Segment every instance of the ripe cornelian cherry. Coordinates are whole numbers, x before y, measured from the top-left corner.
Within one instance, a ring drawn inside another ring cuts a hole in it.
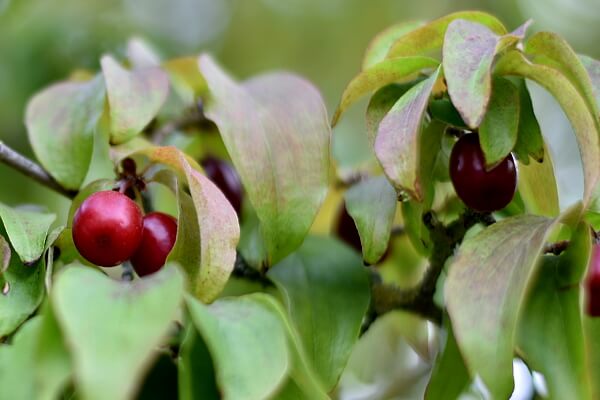
[[[101,191],[93,194],[84,200],[76,212],[73,219],[72,235],[74,243],[80,254],[87,260],[94,264],[105,267],[115,266],[129,259],[137,249],[142,237],[143,220],[141,211],[136,203],[123,194],[115,191]]]
[[[586,311],[589,316],[596,317],[600,317],[600,244],[594,244],[587,275],[585,282],[586,300]]]
[[[461,137],[453,147],[450,158],[449,170],[451,179],[457,195],[468,207],[481,212],[488,212],[500,210],[509,204],[515,193],[517,182],[517,173],[514,157],[510,154],[492,169],[486,171],[484,155],[480,145],[478,135],[471,133]]]
[[[243,191],[242,185],[239,177],[232,165],[225,161],[211,156],[208,156],[201,161],[201,164],[207,177],[220,189],[231,204],[238,215],[240,215],[242,203]]]
[[[362,252],[362,247],[359,233],[353,218],[350,216],[344,203],[342,206],[337,219],[337,223],[335,227],[335,232],[337,237],[354,249],[359,252]]]
[[[137,274],[141,277],[157,272],[165,263],[167,257],[173,247],[176,240],[177,230],[177,223],[176,219],[169,215],[159,212],[152,212],[143,217],[143,230],[141,242],[137,250],[131,258],[131,263]]]

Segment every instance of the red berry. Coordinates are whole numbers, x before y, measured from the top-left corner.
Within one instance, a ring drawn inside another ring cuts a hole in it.
[[[478,134],[466,134],[459,139],[452,149],[449,168],[450,176],[457,195],[468,207],[481,212],[489,212],[499,210],[507,206],[514,196],[517,183],[517,173],[514,159],[511,153],[490,171],[486,170],[484,155],[481,149]]]
[[[126,196],[116,191],[101,191],[93,194],[86,199],[77,210],[74,216],[72,234],[76,248],[85,259],[96,265],[107,267],[118,265],[129,259],[136,250],[142,238],[142,231],[143,223],[141,211],[137,204]]]
[[[231,204],[239,216],[241,210],[243,191],[242,185],[238,175],[234,168],[228,162],[209,156],[200,161],[207,177],[220,189]]]
[[[595,244],[593,247],[585,285],[586,293],[586,311],[589,316],[596,317],[600,316],[600,244]]]
[[[165,263],[167,257],[173,247],[176,240],[177,230],[177,223],[176,219],[169,215],[158,212],[150,212],[143,219],[143,230],[141,242],[136,252],[131,258],[131,263],[137,274],[141,277],[157,272]]]
[[[357,251],[362,253],[362,247],[358,230],[353,219],[349,214],[345,205],[343,204],[339,213],[337,220],[337,224],[335,228],[335,232],[337,236],[344,242]]]

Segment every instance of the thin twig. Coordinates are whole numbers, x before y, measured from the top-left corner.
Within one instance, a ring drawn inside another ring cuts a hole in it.
[[[50,176],[41,166],[12,149],[2,141],[0,141],[0,162],[7,165],[47,187],[68,198],[74,198],[77,192],[65,188]]]

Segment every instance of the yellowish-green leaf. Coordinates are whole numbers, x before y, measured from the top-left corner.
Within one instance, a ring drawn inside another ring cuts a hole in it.
[[[358,75],[352,79],[343,92],[339,105],[332,119],[332,125],[335,126],[341,116],[347,109],[352,104],[362,96],[368,94],[389,84],[409,81],[415,79],[420,71],[437,67],[440,63],[432,58],[420,56],[384,60],[363,71]]]
[[[491,15],[483,12],[475,11],[462,11],[453,13],[432,21],[400,37],[391,47],[386,58],[404,57],[425,54],[442,47],[446,30],[451,22],[459,19],[478,23],[487,27],[496,34],[502,35],[507,33],[506,29],[498,19]]]
[[[530,38],[526,43],[525,49],[526,53],[534,63],[545,65],[553,68],[561,72],[579,92],[594,115],[599,115],[598,106],[594,95],[592,83],[590,77],[580,59],[567,42],[557,34],[549,32],[538,32]]]
[[[598,124],[597,117],[591,112],[585,99],[578,90],[560,71],[548,66],[532,63],[521,53],[517,51],[509,51],[500,58],[496,66],[496,73],[502,75],[517,75],[533,80],[542,86],[554,96],[566,114],[574,130],[579,147],[584,170],[584,194],[583,199],[585,205],[598,198],[598,194],[600,175],[600,131]],[[593,209],[599,209],[600,204],[592,204]]]
[[[550,217],[554,217],[558,215],[560,211],[557,185],[554,172],[552,159],[550,153],[546,151],[542,163],[535,161],[528,164],[519,163],[519,168],[518,189],[526,209],[527,213]]]
[[[384,60],[390,48],[394,42],[404,35],[423,25],[424,21],[406,21],[393,25],[376,35],[371,41],[367,47],[364,57],[363,56],[362,70],[366,70]]]

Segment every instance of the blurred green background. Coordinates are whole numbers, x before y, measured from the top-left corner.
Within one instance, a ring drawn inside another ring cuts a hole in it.
[[[530,17],[535,20],[532,31],[551,30],[563,35],[577,51],[599,58],[600,49],[596,42],[600,36],[600,0],[412,0],[72,0],[0,0],[0,139],[31,157],[23,122],[23,113],[28,97],[50,83],[65,78],[76,68],[98,69],[99,56],[108,51],[122,58],[127,40],[134,35],[147,39],[165,58],[210,51],[236,76],[243,78],[271,69],[287,69],[305,76],[321,89],[331,113],[345,85],[359,69],[362,55],[370,39],[378,32],[395,22],[413,19],[431,19],[456,10],[469,9],[486,10],[496,14],[512,29]],[[536,109],[546,135],[549,135],[554,156],[560,170],[558,176],[563,206],[579,196],[581,177],[575,145],[568,132],[570,128],[558,106],[539,90],[534,90]],[[68,202],[59,196],[24,178],[4,166],[0,166],[0,201],[10,204],[27,203],[43,204],[64,216]],[[362,104],[353,108],[335,131],[334,154],[341,165],[356,164],[367,156]]]

